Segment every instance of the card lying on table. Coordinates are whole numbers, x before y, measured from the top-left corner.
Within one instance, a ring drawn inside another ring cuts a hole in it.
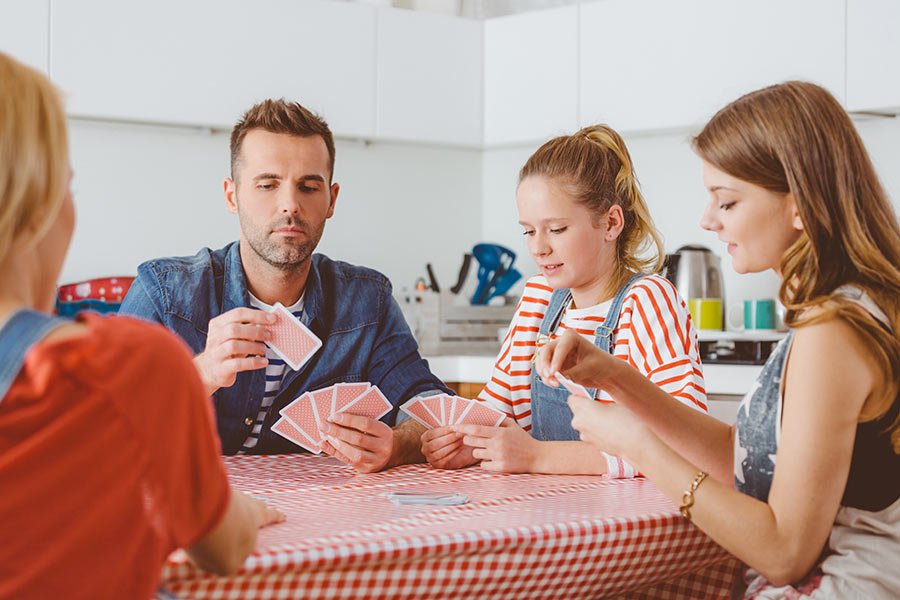
[[[280,303],[276,303],[271,312],[276,318],[275,323],[268,326],[273,338],[265,343],[271,348],[295,371],[299,370],[315,353],[322,345],[321,340],[306,326]]]
[[[470,424],[490,426],[499,426],[506,416],[503,412],[498,411],[479,401],[443,394],[433,396],[412,398],[399,408],[428,429],[457,424]]]
[[[319,454],[322,450],[321,445],[324,439],[320,428],[330,421],[334,414],[339,413],[364,416],[377,420],[381,418],[394,407],[378,388],[365,382],[358,383],[341,383],[310,392],[304,393],[279,411],[282,417],[271,429],[278,434],[312,452]]]

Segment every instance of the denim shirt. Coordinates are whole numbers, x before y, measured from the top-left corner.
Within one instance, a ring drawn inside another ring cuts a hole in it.
[[[434,390],[451,393],[430,371],[393,296],[389,280],[377,271],[332,260],[321,254],[313,254],[305,291],[304,310],[300,320],[322,340],[323,345],[299,371],[286,368],[279,392],[268,412],[253,454],[299,453],[300,447],[270,431],[280,409],[305,392],[326,387],[339,382],[369,382],[379,388],[395,407],[381,420],[391,426],[397,422],[398,406],[408,398]],[[205,349],[209,320],[234,308],[251,306],[239,250],[239,241],[218,250],[203,249],[193,257],[161,258],[142,263],[119,312],[163,324],[182,338],[196,354]],[[264,398],[265,372],[263,368],[238,373],[234,385],[216,391],[212,398],[224,454],[235,454],[249,435]]]

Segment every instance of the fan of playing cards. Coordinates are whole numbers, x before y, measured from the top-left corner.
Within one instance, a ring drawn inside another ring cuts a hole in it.
[[[364,382],[360,383],[341,383],[315,391],[305,393],[280,410],[282,417],[272,427],[273,431],[313,453],[321,453],[324,438],[319,428],[324,424],[336,413],[344,413],[369,417],[378,420],[392,409],[391,404],[376,386]]]
[[[444,426],[458,424],[470,424],[490,426],[498,426],[507,415],[488,406],[483,402],[445,394],[424,397],[416,397],[406,402],[400,408],[414,419],[429,429]]]

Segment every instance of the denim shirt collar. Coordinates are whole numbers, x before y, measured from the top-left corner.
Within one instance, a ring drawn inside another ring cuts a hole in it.
[[[250,306],[249,292],[240,254],[240,242],[234,242],[228,250],[224,266],[224,279],[226,283],[223,295],[222,313],[226,312],[235,308]],[[323,303],[323,295],[316,255],[314,253],[310,258],[310,268],[304,288],[305,299],[301,321],[313,330],[312,323],[317,320],[321,313],[320,308]]]

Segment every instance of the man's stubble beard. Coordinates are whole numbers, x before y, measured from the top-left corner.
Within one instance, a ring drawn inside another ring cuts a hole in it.
[[[261,231],[251,230],[253,231],[244,230],[244,236],[248,244],[255,254],[268,264],[280,270],[286,271],[293,270],[305,264],[310,258],[320,240],[324,230],[324,221],[314,228],[300,220],[292,217],[279,221],[273,226],[267,226]],[[285,240],[280,244],[274,241],[269,235],[269,231],[282,226],[297,226],[308,236],[306,240],[298,244],[291,243]]]

